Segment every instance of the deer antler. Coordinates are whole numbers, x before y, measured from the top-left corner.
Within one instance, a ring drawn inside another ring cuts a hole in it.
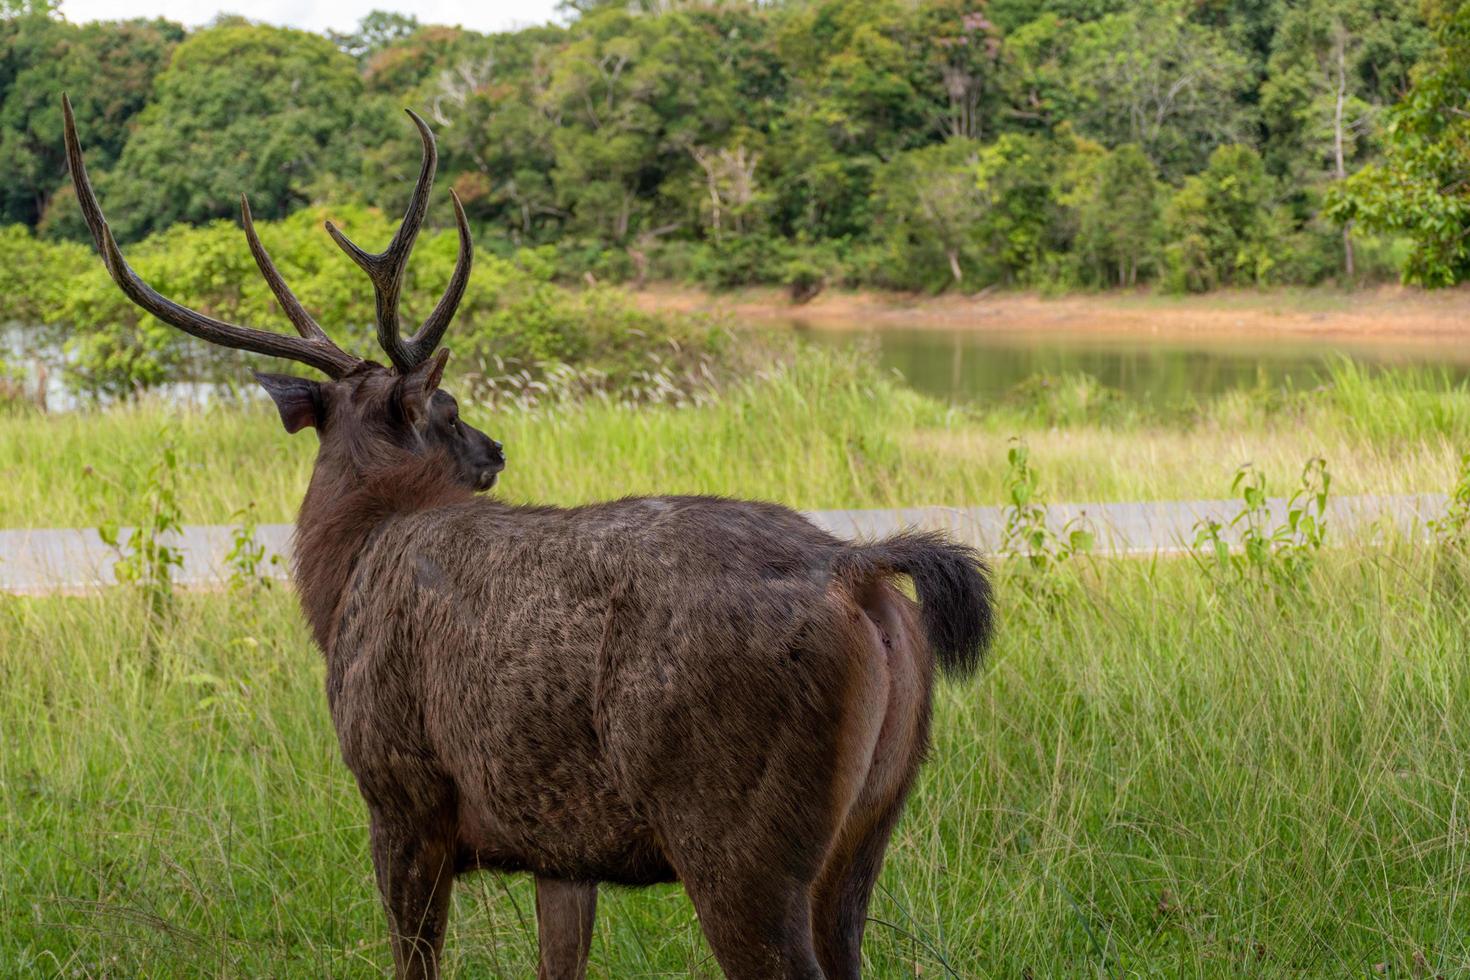
[[[112,279],[135,304],[158,319],[200,339],[221,346],[292,360],[314,367],[335,380],[361,364],[361,360],[336,346],[301,306],[282,279],[256,235],[248,206],[242,196],[242,215],[249,246],[264,277],[300,336],[296,337],[230,324],[187,308],[163,296],[141,279],[125,261],[103,214],[87,175],[69,99],[63,94],[64,134],[69,167],[81,209],[95,244]]]
[[[459,237],[459,250],[454,272],[442,298],[418,330],[405,341],[400,334],[398,306],[408,259],[425,217],[437,163],[435,138],[425,121],[411,110],[406,110],[419,131],[423,145],[423,159],[419,176],[402,223],[385,250],[375,254],[367,252],[352,242],[329,220],[325,225],[334,241],[368,274],[376,294],[377,335],[380,345],[401,373],[405,373],[424,361],[434,352],[450,322],[467,286],[473,255],[473,248],[467,220],[459,197],[451,190]]]

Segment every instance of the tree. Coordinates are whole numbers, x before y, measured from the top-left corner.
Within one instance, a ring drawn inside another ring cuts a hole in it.
[[[1334,189],[1327,204],[1328,214],[1346,226],[1355,220],[1372,230],[1401,233],[1413,242],[1402,276],[1406,281],[1432,287],[1451,285],[1470,277],[1470,247],[1465,229],[1470,228],[1470,4],[1431,8],[1435,50],[1414,70],[1411,90],[1388,112],[1383,163],[1366,166]]]
[[[654,273],[728,284],[806,276],[936,287],[992,282],[1131,284],[1164,271],[1178,289],[1277,278],[1313,283],[1355,264],[1353,238],[1366,229],[1409,231],[1421,244],[1408,278],[1449,282],[1460,276],[1461,164],[1459,81],[1452,1],[1369,0],[805,0],[789,3],[662,0],[575,0],[563,7],[564,23],[488,35],[376,10],[350,32],[327,38],[225,18],[189,36],[166,22],[67,25],[44,0],[0,0],[0,221],[28,225],[39,238],[86,239],[57,141],[59,91],[71,90],[97,182],[125,242],[181,222],[233,218],[246,189],[261,220],[285,217],[314,202],[364,202],[397,211],[419,167],[419,141],[398,110],[410,105],[435,127],[443,185],[456,190],[479,234],[496,252],[555,243],[559,276],[635,279]],[[1245,182],[1263,210],[1254,223],[1221,218],[1226,178]],[[1427,45],[1426,15],[1440,32],[1440,50],[1414,77],[1421,106],[1388,112]],[[1263,174],[1239,150],[1215,160],[1219,146],[1256,148]]]
[[[429,26],[416,30],[412,34],[374,49],[360,61],[367,91],[397,95],[417,89],[433,76],[458,82],[467,76],[471,82],[477,80],[473,71],[467,73],[462,69],[467,65],[477,66],[484,61],[483,49],[487,39],[456,27]]]
[[[1422,46],[1423,34],[1416,16],[1391,0],[1314,0],[1288,11],[1277,34],[1268,78],[1262,89],[1262,102],[1270,133],[1267,159],[1291,173],[1294,182],[1305,188],[1329,179],[1340,181],[1347,177],[1351,165],[1367,157],[1375,145],[1376,121],[1383,105],[1406,80],[1409,65]],[[1344,275],[1350,280],[1355,275],[1351,220],[1341,227]]]
[[[466,32],[451,43],[429,45],[430,28],[400,45],[385,50],[375,64],[385,62],[408,50],[424,55],[427,68],[413,98],[436,127],[440,139],[441,166],[472,216],[499,225],[517,243],[556,238],[569,216],[559,202],[551,179],[556,160],[553,139],[556,124],[542,101],[550,73],[550,54],[566,43],[566,32],[558,28],[538,28],[486,38]],[[411,162],[417,151],[411,139],[404,139],[397,152],[400,159]]]
[[[1217,32],[1189,21],[1177,5],[1167,3],[1156,6],[1143,6],[1078,27],[1068,58],[1077,105],[1076,123],[1080,132],[1111,146],[1129,142],[1139,145],[1160,171],[1173,178],[1196,170],[1215,146],[1251,137],[1250,112],[1241,97],[1251,84],[1248,62]]]
[[[1093,169],[1088,192],[1081,203],[1078,247],[1085,260],[1100,270],[1102,281],[1121,286],[1136,285],[1139,270],[1152,250],[1158,233],[1160,188],[1155,168],[1136,144],[1124,144],[1101,158]]]
[[[79,27],[37,13],[0,21],[3,52],[0,56],[0,171],[7,175],[0,189],[0,220],[36,225],[47,213],[54,194],[67,180],[59,134],[61,126],[60,98],[63,91],[71,93],[79,125],[87,131],[99,169],[105,169],[117,159],[134,116],[144,108],[156,79],[183,33],[182,27],[161,20],[87,24]]]
[[[538,104],[554,125],[552,141],[556,162],[551,174],[560,206],[569,213],[573,229],[622,246],[668,225],[686,220],[694,181],[686,179],[695,167],[690,148],[720,144],[741,119],[735,77],[701,21],[678,11],[657,16],[633,16],[618,8],[601,8],[572,25],[568,42],[555,52]]]
[[[1044,15],[1019,27],[1005,39],[1000,64],[1000,85],[1003,91],[1004,115],[1010,126],[1037,132],[1048,132],[1063,120],[1073,118],[1080,95],[1066,63],[1076,27],[1053,15]]]
[[[1264,77],[1281,21],[1290,14],[1297,0],[1194,0],[1189,6],[1190,21],[1222,34],[1229,48],[1244,57],[1253,83]]]
[[[956,287],[964,282],[963,257],[976,243],[976,233],[987,208],[987,197],[977,181],[976,170],[980,148],[976,141],[956,136],[947,142],[902,153],[879,170],[874,181],[875,209],[878,227],[886,234],[894,255],[902,256],[906,265],[917,266],[918,278],[925,281],[936,259],[943,260]]]
[[[945,100],[940,118],[940,131],[947,138],[979,139],[995,126],[993,118],[997,93],[996,77],[1002,39],[986,15],[986,5],[980,0],[933,0],[917,7],[915,32],[933,75],[919,80],[923,91],[942,90]]]
[[[870,226],[869,204],[873,177],[879,167],[902,151],[931,143],[945,111],[946,95],[937,85],[926,92],[923,79],[938,80],[914,28],[914,10],[894,0],[822,0],[809,5],[794,5],[779,16],[776,47],[790,77],[790,93],[782,114],[772,123],[771,158],[773,162],[776,224],[782,232],[824,238],[864,235]]]
[[[977,229],[989,263],[1004,282],[1011,286],[1041,274],[1054,253],[1066,247],[1070,232],[1062,199],[1070,192],[1078,156],[1093,153],[1097,145],[1077,138],[1065,125],[1054,135],[1007,133],[980,150],[975,169],[976,183],[986,202],[985,214]]]
[[[1096,20],[1108,15],[1120,12],[1127,7],[1128,0],[991,0],[987,11],[988,15],[1008,38],[1024,27],[1041,19],[1062,20],[1080,23]]]
[[[717,239],[726,230],[738,234],[748,233],[758,217],[757,210],[764,197],[760,192],[756,173],[762,154],[748,146],[746,137],[720,148],[692,146],[690,152],[702,172],[708,196],[707,214],[711,233]]]
[[[326,35],[345,53],[362,63],[386,48],[410,38],[420,30],[420,24],[416,16],[375,9],[361,19],[356,30],[350,33],[341,33],[329,30]]]
[[[311,200],[311,184],[325,173],[349,173],[357,141],[371,146],[384,123],[362,101],[362,82],[352,61],[322,36],[260,25],[232,25],[201,30],[179,45],[168,68],[158,76],[154,101],[144,110],[113,171],[100,182],[120,237],[129,238],[181,221],[196,222],[236,214],[239,194],[248,189],[255,213],[262,218],[282,216]]]
[[[1165,208],[1167,284],[1175,290],[1198,292],[1230,285],[1266,282],[1275,260],[1272,255],[1271,214],[1274,202],[1274,186],[1257,151],[1247,145],[1235,144],[1217,147],[1203,173],[1187,178]]]
[[[0,19],[20,19],[28,17],[39,17],[48,18],[54,16],[58,11],[59,3],[54,0],[0,0]]]

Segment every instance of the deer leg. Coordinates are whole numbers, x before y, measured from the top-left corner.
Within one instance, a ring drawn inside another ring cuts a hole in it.
[[[390,935],[397,980],[435,980],[439,975],[439,960],[443,944],[454,872],[452,838],[434,829],[433,822],[410,827],[398,821],[390,822],[374,818],[371,823],[371,844],[378,885],[389,923]]]
[[[571,882],[537,876],[536,881],[536,907],[540,953],[538,980],[584,980],[586,973],[595,914],[597,891],[595,882]]]
[[[828,980],[857,980],[861,975],[861,945],[870,901],[894,827],[902,810],[904,798],[901,794],[874,817],[864,821],[855,814],[852,823],[861,826],[846,828],[813,891],[813,929],[817,956]]]
[[[923,664],[929,653],[914,643],[911,625],[885,591],[870,600],[867,613],[885,641],[889,683],[882,724],[862,785],[837,834],[812,890],[813,931],[817,955],[828,980],[857,980],[861,974],[861,946],[870,900],[893,832],[923,758],[928,716],[929,683]]]
[[[813,950],[808,884],[793,881],[773,869],[748,873],[738,880],[721,874],[711,875],[708,881],[685,877],[685,885],[698,914],[701,927],[722,970],[730,980],[825,980]]]

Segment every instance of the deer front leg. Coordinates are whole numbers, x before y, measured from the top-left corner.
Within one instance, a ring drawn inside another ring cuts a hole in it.
[[[540,954],[538,980],[585,980],[596,906],[596,884],[592,882],[571,882],[537,876],[536,881],[536,905]]]
[[[444,940],[454,873],[453,852],[450,839],[430,827],[410,827],[400,823],[385,821],[375,816],[371,822],[371,844],[378,885],[388,920],[396,977],[400,980],[435,980],[439,975],[439,960]]]

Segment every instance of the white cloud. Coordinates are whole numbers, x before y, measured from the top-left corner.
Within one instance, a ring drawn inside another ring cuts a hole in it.
[[[376,9],[388,9],[416,16],[422,23],[456,25],[484,32],[507,30],[553,20],[557,0],[493,0],[476,4],[453,0],[419,0],[406,4],[389,0],[63,0],[60,11],[70,22],[162,17],[194,27],[208,22],[221,13],[240,14],[253,20],[322,32],[328,29],[346,31],[356,26],[362,17]]]

